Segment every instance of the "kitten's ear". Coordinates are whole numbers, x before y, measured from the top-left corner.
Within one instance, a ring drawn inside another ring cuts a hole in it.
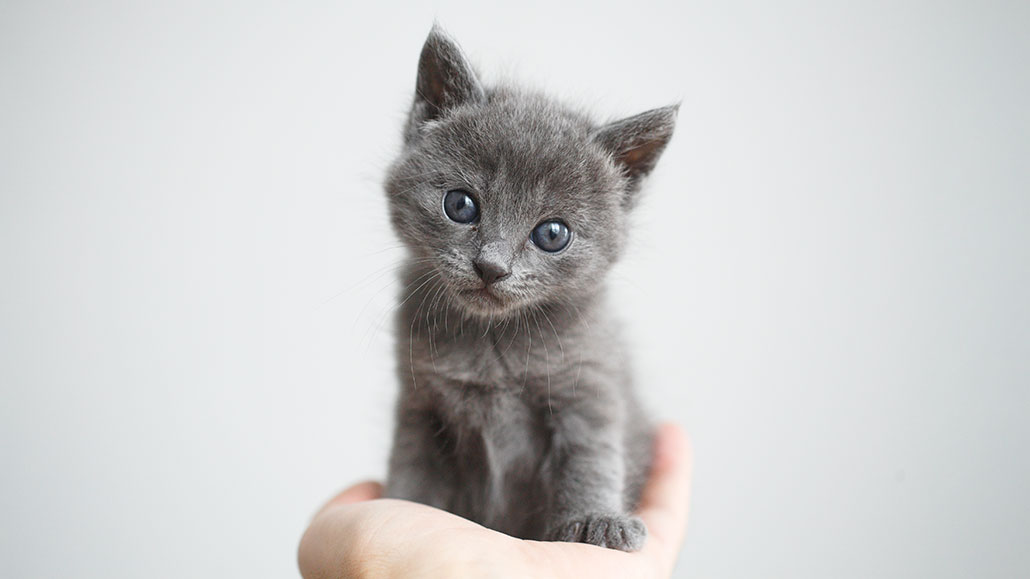
[[[673,133],[679,105],[674,105],[656,109],[604,125],[596,129],[592,135],[592,139],[612,154],[613,158],[630,181],[630,194],[639,191],[642,179],[649,174],[656,164]],[[636,195],[631,195],[626,201],[627,206],[632,206]]]
[[[485,101],[485,93],[473,69],[459,47],[438,25],[434,24],[424,44],[419,61],[415,100],[411,114],[408,139],[416,137],[419,125],[436,118],[449,109],[465,104]]]

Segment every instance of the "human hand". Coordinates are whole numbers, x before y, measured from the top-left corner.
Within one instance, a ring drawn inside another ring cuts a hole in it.
[[[650,535],[641,551],[628,553],[580,543],[547,542],[516,539],[441,510],[408,501],[381,498],[383,486],[372,481],[355,485],[329,501],[316,515],[301,540],[298,553],[299,568],[304,578],[383,577],[590,577],[594,579],[609,577],[668,577],[672,572],[686,528],[692,455],[683,431],[674,424],[661,425],[655,436],[655,455],[650,477],[644,489],[637,514],[645,521]]]

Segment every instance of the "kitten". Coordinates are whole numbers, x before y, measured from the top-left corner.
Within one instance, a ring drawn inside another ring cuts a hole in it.
[[[397,352],[401,389],[386,495],[436,506],[519,538],[584,542],[632,552],[643,545],[647,532],[642,520],[632,515],[650,465],[652,426],[637,404],[618,330],[603,302],[605,275],[620,254],[642,179],[651,171],[673,132],[677,108],[667,106],[603,126],[542,96],[508,87],[483,87],[459,47],[434,25],[421,53],[415,97],[400,156],[390,168],[385,184],[393,228],[411,252],[401,275],[406,287],[397,314]]]

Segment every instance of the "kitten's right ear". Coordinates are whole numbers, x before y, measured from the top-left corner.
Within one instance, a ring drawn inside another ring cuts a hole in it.
[[[618,121],[603,126],[595,130],[592,138],[610,153],[629,181],[629,194],[623,204],[628,208],[633,206],[642,181],[653,169],[672,136],[678,111],[679,104],[667,107],[655,109]]]
[[[410,142],[416,137],[419,126],[426,122],[437,118],[448,110],[461,105],[486,101],[485,93],[473,69],[459,47],[438,25],[434,24],[424,44],[419,62],[415,101],[411,113],[407,138]]]

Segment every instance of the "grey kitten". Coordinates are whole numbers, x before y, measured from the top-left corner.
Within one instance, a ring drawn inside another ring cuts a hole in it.
[[[658,109],[603,126],[542,96],[508,87],[483,87],[458,46],[435,26],[422,49],[415,96],[401,155],[390,168],[385,185],[392,224],[410,252],[401,276],[405,286],[397,317],[397,355],[401,387],[386,495],[438,507],[520,538],[584,542],[629,551],[641,548],[648,533],[642,520],[632,515],[650,466],[652,426],[637,404],[617,327],[604,304],[604,277],[623,249],[629,210],[634,206],[643,178],[651,171],[672,134],[677,106]]]

